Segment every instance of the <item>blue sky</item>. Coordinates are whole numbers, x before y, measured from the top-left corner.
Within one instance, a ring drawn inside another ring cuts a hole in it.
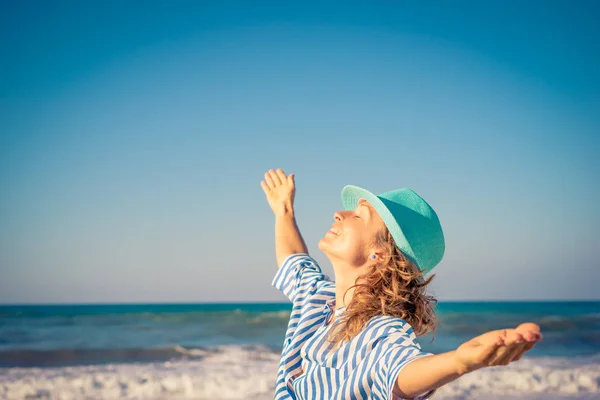
[[[266,169],[280,167],[297,175],[297,219],[310,250],[329,275],[332,268],[316,246],[340,206],[340,189],[350,183],[378,193],[410,186],[434,206],[445,230],[447,249],[431,291],[442,300],[599,299],[600,266],[597,259],[600,193],[599,165],[600,99],[600,34],[596,18],[600,9],[594,1],[510,2],[441,2],[427,6],[406,2],[138,2],[94,1],[20,2],[0,5],[0,283],[0,303],[283,301],[283,296],[269,286],[275,271],[273,218],[259,184]]]

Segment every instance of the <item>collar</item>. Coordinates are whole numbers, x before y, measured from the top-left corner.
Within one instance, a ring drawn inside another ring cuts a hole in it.
[[[325,303],[325,308],[324,306],[323,314],[328,314],[332,312],[335,309],[335,316],[339,314],[346,308],[342,306],[343,307],[335,308],[336,301],[335,298],[333,299],[327,300]]]

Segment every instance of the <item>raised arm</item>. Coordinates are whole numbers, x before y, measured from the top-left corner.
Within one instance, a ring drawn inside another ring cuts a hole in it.
[[[275,215],[275,237],[276,257],[278,266],[281,267],[284,261],[289,255],[294,254],[303,253],[308,254],[308,250],[304,241],[299,231],[295,218],[293,205],[295,194],[295,187],[294,174],[286,176],[282,169],[272,170],[272,169],[264,174],[264,181],[261,181],[261,186],[266,196],[268,202]]]

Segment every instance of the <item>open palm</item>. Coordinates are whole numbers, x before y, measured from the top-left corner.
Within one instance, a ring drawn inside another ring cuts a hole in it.
[[[513,329],[505,329],[487,332],[464,343],[456,350],[457,359],[459,363],[459,367],[462,373],[470,372],[483,367],[499,365],[506,365],[511,362],[519,360],[525,352],[531,349],[542,337],[539,326],[533,323],[524,323]]]
[[[271,169],[264,174],[264,179],[261,183],[261,186],[266,196],[268,202],[271,208],[276,215],[280,215],[292,209],[295,195],[295,178],[294,174],[286,175],[282,169],[275,170]]]

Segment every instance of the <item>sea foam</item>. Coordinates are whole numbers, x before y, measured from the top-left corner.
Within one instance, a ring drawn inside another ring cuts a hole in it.
[[[133,363],[51,368],[0,368],[0,399],[57,399],[64,400],[88,398],[99,399],[135,399],[162,400],[173,399],[220,400],[229,399],[264,400],[273,398],[274,386],[279,354],[264,346],[223,346],[214,351],[203,353],[201,358],[180,359],[162,363]],[[600,399],[600,356],[581,358],[527,358],[508,366],[483,369],[467,375],[439,389],[433,398],[466,400],[475,399]],[[179,352],[185,354],[187,349],[178,348]]]

